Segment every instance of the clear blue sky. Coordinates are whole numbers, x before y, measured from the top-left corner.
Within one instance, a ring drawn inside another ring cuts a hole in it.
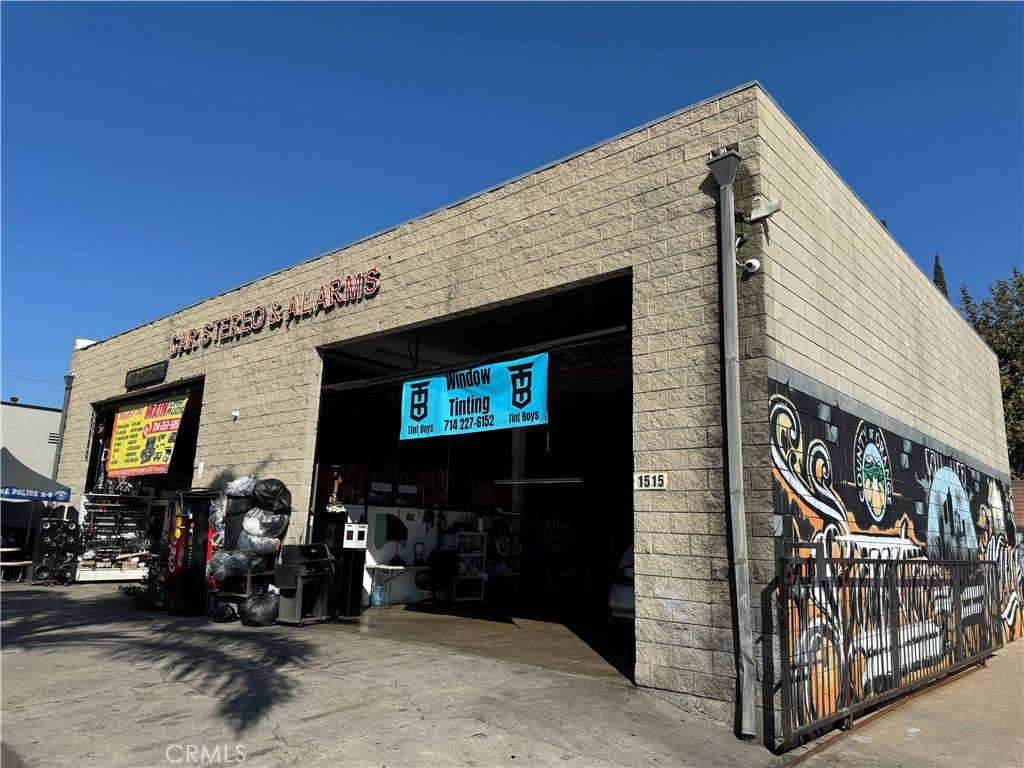
[[[978,298],[1024,255],[1024,6],[1020,3],[656,3],[650,4],[4,3],[2,9],[2,393],[26,403],[60,407],[74,336],[103,339],[465,197],[750,80],[757,78],[928,275],[939,252],[951,293],[962,283]]]

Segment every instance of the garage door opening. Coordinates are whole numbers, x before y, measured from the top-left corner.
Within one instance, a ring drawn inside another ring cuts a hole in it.
[[[628,677],[632,678],[633,627],[610,619],[608,591],[624,551],[633,544],[632,461],[631,276],[623,275],[574,289],[324,351],[324,370],[311,541],[326,540],[340,513],[353,522],[366,524],[368,548],[362,600],[371,623],[377,606],[404,606],[401,611],[507,624],[517,621],[554,622],[569,628]],[[548,421],[544,424],[402,441],[402,390],[407,381],[538,354],[546,355]],[[474,632],[471,624],[454,621],[438,632]]]
[[[197,379],[95,405],[86,485],[81,496],[82,508],[75,511],[79,518],[81,536],[78,549],[81,557],[75,564],[77,581],[130,581],[144,578],[153,559],[148,556],[165,536],[166,515],[170,497],[174,492],[191,485],[204,395],[204,379]]]

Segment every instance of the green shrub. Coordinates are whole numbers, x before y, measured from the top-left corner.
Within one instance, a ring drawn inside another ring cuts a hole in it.
[[[132,602],[135,608],[141,610],[160,610],[163,606],[163,584],[162,575],[158,566],[164,561],[160,553],[163,547],[159,545],[150,549],[150,554],[147,561],[148,571],[144,578],[137,583],[119,586],[119,591],[126,595]]]

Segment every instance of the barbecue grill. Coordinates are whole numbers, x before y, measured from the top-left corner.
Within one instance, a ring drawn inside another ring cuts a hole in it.
[[[307,623],[328,621],[328,599],[330,580],[334,570],[334,562],[326,544],[314,543],[305,545],[284,545],[281,550],[281,563],[276,567],[275,582],[280,591],[278,623],[302,626]]]

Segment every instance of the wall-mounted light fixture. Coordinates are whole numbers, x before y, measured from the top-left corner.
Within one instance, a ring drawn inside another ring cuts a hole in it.
[[[769,240],[769,229],[768,224],[770,217],[781,210],[781,201],[770,201],[762,205],[760,204],[762,199],[760,196],[755,196],[753,200],[757,207],[754,208],[748,216],[741,216],[742,220],[747,223],[752,224],[760,222],[762,230],[766,240]]]
[[[754,223],[770,217],[781,210],[781,201],[772,201],[753,209],[747,219],[748,223]],[[754,200],[760,200],[759,197]]]
[[[232,411],[230,415],[231,415],[232,420],[234,421],[238,419],[240,415],[240,411]]]

